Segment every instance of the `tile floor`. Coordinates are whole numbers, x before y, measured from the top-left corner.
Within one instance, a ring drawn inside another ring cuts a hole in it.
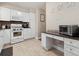
[[[39,40],[34,39],[31,39],[27,40],[23,42],[18,43],[13,45],[13,56],[62,56],[64,54],[59,51],[55,49],[53,49],[49,51],[44,50],[41,46],[41,41]]]

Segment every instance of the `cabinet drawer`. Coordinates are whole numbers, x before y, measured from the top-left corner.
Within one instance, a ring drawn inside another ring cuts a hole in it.
[[[66,51],[64,52],[64,56],[76,56],[76,55],[70,52]]]
[[[64,41],[63,38],[64,37],[61,37],[53,35],[53,38],[59,40]]]
[[[64,51],[68,51],[72,53],[74,53],[74,54],[79,56],[79,49],[75,47],[65,44],[64,47]]]
[[[77,40],[76,40],[65,38],[64,41],[64,43],[71,45],[77,48],[79,48],[79,47],[78,44],[79,46],[79,41]]]

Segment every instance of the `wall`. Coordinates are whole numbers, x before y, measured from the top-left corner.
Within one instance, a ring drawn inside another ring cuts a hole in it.
[[[79,26],[79,3],[78,2],[74,3],[73,1],[73,3],[63,2],[64,3],[58,2],[48,2],[50,3],[46,3],[46,31],[51,30],[58,30],[58,26],[61,25],[66,25],[69,24],[67,25],[78,24]]]
[[[42,32],[46,32],[46,22],[41,22],[40,19],[40,14],[45,14],[45,9],[38,9],[37,7],[36,12],[36,39],[40,39],[41,35]]]

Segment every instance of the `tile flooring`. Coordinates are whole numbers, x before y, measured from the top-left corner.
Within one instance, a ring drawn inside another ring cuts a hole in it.
[[[13,56],[62,56],[64,54],[59,51],[55,49],[50,50],[48,51],[44,50],[41,46],[41,41],[40,40],[32,39],[28,39],[30,40],[26,40],[24,41],[13,45]]]

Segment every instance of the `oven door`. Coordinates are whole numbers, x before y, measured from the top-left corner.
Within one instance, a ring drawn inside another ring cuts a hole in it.
[[[22,32],[13,32],[13,37],[17,37],[22,35]]]
[[[17,32],[12,32],[11,35],[11,39],[15,39],[20,38],[23,36],[22,31],[15,31]]]
[[[11,43],[16,43],[24,40],[23,37],[23,32],[22,31],[18,31],[16,32],[12,32],[11,35]]]

